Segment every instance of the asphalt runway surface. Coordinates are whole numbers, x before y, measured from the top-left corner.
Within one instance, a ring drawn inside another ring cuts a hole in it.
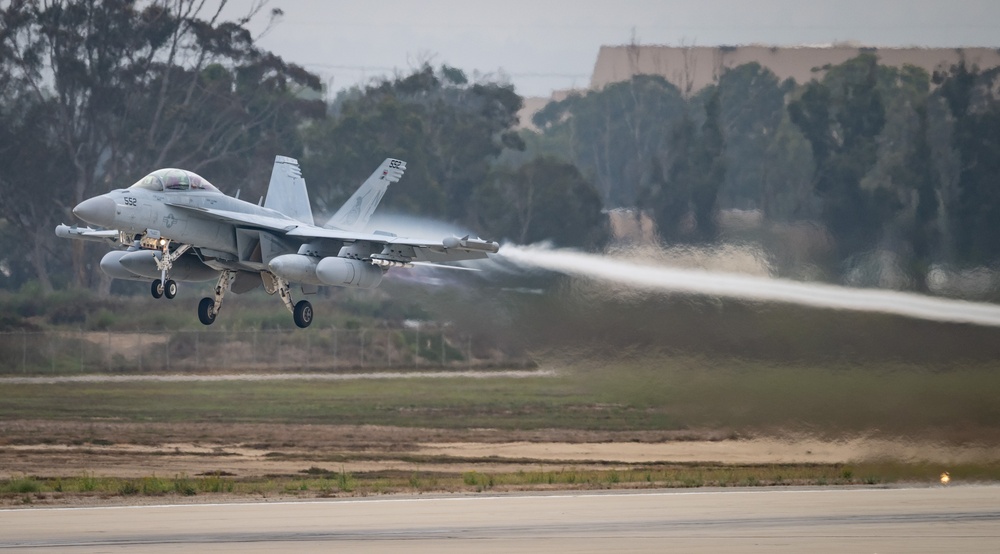
[[[920,488],[717,489],[707,490],[565,493],[341,499],[315,501],[0,510],[0,550],[79,552],[261,552],[284,551],[446,552],[664,552],[1000,552],[1000,486],[953,486]]]

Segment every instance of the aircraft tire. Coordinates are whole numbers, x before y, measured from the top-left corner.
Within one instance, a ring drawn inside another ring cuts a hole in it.
[[[160,279],[155,279],[151,285],[151,293],[153,297],[157,299],[161,298],[164,294],[164,288],[162,283]]]
[[[176,296],[178,289],[177,283],[171,279],[167,279],[164,284],[164,296],[168,299],[172,299]]]
[[[313,319],[313,310],[310,302],[303,300],[295,305],[293,314],[293,318],[296,325],[301,328],[305,328],[309,326]]]
[[[216,320],[216,315],[214,312],[214,306],[215,302],[212,298],[206,297],[200,301],[198,308],[198,314],[200,322],[205,325],[210,325]]]

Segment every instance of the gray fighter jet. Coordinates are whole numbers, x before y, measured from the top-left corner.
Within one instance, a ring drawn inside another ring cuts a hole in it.
[[[364,230],[390,183],[398,182],[407,166],[402,160],[386,159],[324,226],[315,225],[305,183],[295,159],[277,155],[265,199],[256,205],[224,194],[201,176],[186,170],[169,168],[156,170],[126,189],[119,189],[81,202],[72,211],[77,217],[100,228],[58,225],[55,232],[59,237],[108,242],[116,248],[101,259],[100,268],[114,279],[151,280],[152,297],[173,299],[177,293],[177,281],[204,281],[217,279],[213,297],[202,298],[198,307],[199,320],[207,326],[215,321],[227,290],[238,294],[263,286],[268,294],[278,293],[299,328],[311,325],[314,310],[308,300],[293,302],[289,283],[299,284],[304,294],[314,293],[323,285],[365,288],[375,288],[390,268],[484,258],[500,249],[497,243],[476,238],[454,236],[433,240],[400,237],[388,232]]]

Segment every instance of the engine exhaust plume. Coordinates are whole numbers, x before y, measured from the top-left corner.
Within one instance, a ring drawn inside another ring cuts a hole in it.
[[[714,271],[641,264],[609,256],[541,246],[524,246],[505,244],[498,252],[503,258],[523,268],[545,269],[573,276],[614,283],[653,292],[696,294],[751,301],[789,303],[818,308],[882,313],[941,322],[951,322],[1000,327],[1000,305],[948,299],[895,291],[872,289],[857,289],[818,283],[811,283]]]

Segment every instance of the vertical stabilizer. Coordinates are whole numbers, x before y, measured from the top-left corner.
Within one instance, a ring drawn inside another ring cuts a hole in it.
[[[389,184],[399,181],[405,171],[406,163],[400,160],[390,159],[385,160],[381,165],[331,218],[324,227],[352,231],[361,231],[367,224],[371,216],[380,202]]]
[[[313,225],[314,221],[305,182],[296,159],[280,156],[276,156],[268,189],[262,207],[273,209],[307,224]]]

